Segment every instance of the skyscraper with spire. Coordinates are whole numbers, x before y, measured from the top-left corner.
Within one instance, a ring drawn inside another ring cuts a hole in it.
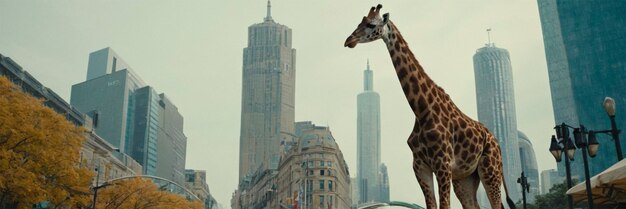
[[[380,122],[380,98],[378,93],[373,90],[373,72],[370,68],[368,59],[367,67],[364,73],[364,91],[357,96],[357,181],[359,193],[358,198],[360,203],[372,202],[376,202],[380,201],[381,183],[380,169],[381,161],[381,145]]]
[[[248,28],[248,46],[244,48],[243,57],[242,99],[241,114],[239,178],[240,182],[244,177],[258,171],[278,166],[281,142],[293,140],[294,134],[295,84],[295,68],[296,50],[292,48],[292,32],[289,27],[276,23],[271,15],[271,5],[268,0],[267,7],[267,14],[263,22],[252,25]]]
[[[485,46],[477,50],[473,57],[475,77],[476,93],[478,112],[478,119],[482,123],[491,131],[498,140],[500,146],[503,163],[504,175],[510,196],[515,201],[521,199],[521,189],[515,182],[520,175],[522,170],[520,159],[517,124],[516,120],[515,101],[513,85],[513,76],[510,58],[508,50],[496,47],[490,40]],[[489,205],[487,203],[480,205]]]

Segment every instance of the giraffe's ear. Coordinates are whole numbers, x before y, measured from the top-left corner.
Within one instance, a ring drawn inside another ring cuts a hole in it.
[[[386,24],[388,23],[389,19],[389,13],[385,13],[384,15],[383,13],[383,23]]]

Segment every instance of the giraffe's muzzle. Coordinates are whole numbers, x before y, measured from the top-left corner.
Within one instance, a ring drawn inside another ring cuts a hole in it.
[[[353,36],[349,36],[345,42],[344,47],[354,48],[357,44],[358,43],[358,39]]]

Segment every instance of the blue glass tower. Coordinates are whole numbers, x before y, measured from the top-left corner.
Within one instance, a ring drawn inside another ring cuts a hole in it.
[[[184,176],[184,171],[186,147],[186,138],[183,132],[183,120],[177,109],[163,94],[159,95],[153,87],[146,85],[120,57],[110,47],[90,53],[87,80],[72,86],[71,104],[94,119],[95,132],[108,142],[130,156],[143,166],[143,174],[159,176],[182,184]]]
[[[626,81],[626,14],[626,1],[581,1],[539,0],[538,3],[541,20],[546,57],[547,61],[555,123],[559,124],[563,122],[573,126],[584,125],[587,129],[596,130],[611,129],[610,121],[601,105],[605,97],[609,96],[615,99],[617,105],[616,112],[616,119],[618,128],[622,129],[626,123],[626,92],[622,89]],[[597,157],[590,159],[590,173],[594,175],[604,170],[616,162],[616,149],[610,136],[598,135],[600,146]],[[575,161],[572,165],[572,176],[582,179],[584,175],[582,163]],[[564,164],[559,162],[558,169],[560,176],[565,176]],[[581,154],[578,150],[575,159],[582,159]],[[626,152],[623,142],[621,152]]]

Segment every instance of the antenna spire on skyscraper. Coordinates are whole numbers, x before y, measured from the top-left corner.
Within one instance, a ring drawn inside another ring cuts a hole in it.
[[[491,28],[487,28],[489,29],[486,29],[488,37],[488,41],[487,46],[493,46],[493,43],[492,45],[490,36]]]
[[[271,16],[271,4],[270,0],[268,0],[267,5],[267,14],[265,18],[263,19],[266,21],[273,21],[273,20]]]
[[[367,69],[369,72],[370,68],[369,57],[367,60]]]

